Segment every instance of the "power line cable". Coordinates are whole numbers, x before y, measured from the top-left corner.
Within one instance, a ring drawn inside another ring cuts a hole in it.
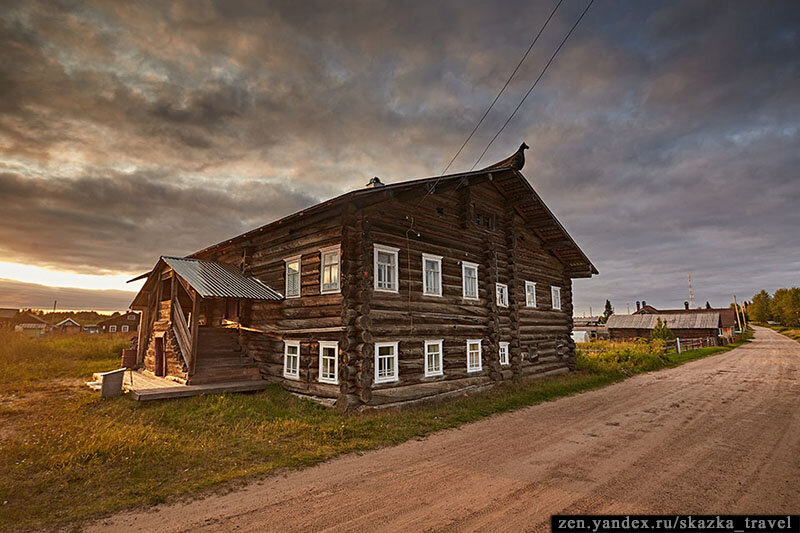
[[[538,84],[561,49],[588,11],[595,0],[590,0],[586,7],[571,28],[548,61],[542,71],[503,125],[490,141],[479,157],[470,169],[471,172],[475,168],[493,143],[511,121],[517,112],[521,107],[527,98]]]
[[[486,110],[467,138],[445,168],[440,175],[445,174],[460,154],[476,132],[510,83],[542,34],[548,24],[563,1],[559,0],[544,23],[517,65],[507,80],[490,105]]]

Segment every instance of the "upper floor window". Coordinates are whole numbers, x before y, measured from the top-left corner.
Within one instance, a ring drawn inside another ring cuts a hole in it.
[[[499,342],[499,361],[501,365],[506,365],[510,364],[509,357],[509,342]]]
[[[497,305],[501,307],[508,307],[508,288],[506,284],[496,283],[496,297]]]
[[[438,296],[442,296],[442,257],[428,254],[422,254],[423,272],[423,292],[425,295]]]
[[[132,321],[137,320],[138,316],[139,315],[134,314],[130,314],[127,316],[127,320],[131,320]]]
[[[301,260],[300,256],[296,256],[296,257],[285,259],[285,297],[289,298],[294,297],[299,297],[301,293]]]
[[[482,371],[481,340],[467,340],[467,372],[477,372]]]
[[[319,341],[320,348],[319,363],[319,375],[318,380],[323,383],[338,384],[338,342],[332,341]]]
[[[335,246],[320,250],[321,257],[320,278],[320,293],[332,293],[340,291],[340,250],[339,246]]]
[[[283,376],[288,378],[295,379],[299,379],[300,346],[300,343],[296,341],[285,341],[284,364]]]
[[[398,248],[380,245],[375,244],[374,247],[374,288],[379,291],[394,292],[398,292]]]
[[[384,383],[398,381],[398,342],[384,342],[382,343],[375,343],[375,383]]]
[[[424,345],[425,351],[425,365],[424,374],[426,377],[443,375],[443,369],[442,358],[443,360],[442,340],[437,340],[433,341],[425,341]]]
[[[536,292],[536,283],[528,281],[525,281],[526,307],[537,307]]]
[[[552,309],[557,310],[561,310],[562,308],[561,295],[561,291],[560,287],[551,286]]]
[[[462,282],[463,298],[476,300],[479,298],[478,287],[478,264],[467,262],[462,262]]]
[[[494,230],[496,225],[495,222],[495,216],[474,210],[474,206],[473,205],[474,217],[474,221],[477,226],[480,227],[491,230]]]

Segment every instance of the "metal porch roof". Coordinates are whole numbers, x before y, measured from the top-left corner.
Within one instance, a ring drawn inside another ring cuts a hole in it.
[[[284,299],[282,295],[254,277],[244,275],[227,265],[211,261],[188,258],[162,256],[161,259],[168,265],[203,297],[237,298],[244,299],[271,300],[279,300]]]

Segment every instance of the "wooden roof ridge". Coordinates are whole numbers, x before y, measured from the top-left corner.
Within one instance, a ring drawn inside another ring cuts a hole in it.
[[[427,193],[432,193],[439,184],[488,175],[491,182],[508,201],[516,212],[527,222],[542,241],[545,249],[553,253],[566,267],[571,277],[590,277],[599,272],[521,172],[525,162],[524,151],[530,147],[523,142],[515,153],[503,160],[483,169],[418,179],[400,181],[377,187],[369,187],[353,190],[220,242],[188,255],[187,258],[198,258],[221,247],[248,239],[272,227],[284,224],[303,216],[307,216],[355,199],[371,195],[382,194],[388,198],[397,191],[418,187],[424,187]]]

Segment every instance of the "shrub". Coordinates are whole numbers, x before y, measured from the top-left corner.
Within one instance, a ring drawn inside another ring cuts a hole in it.
[[[582,344],[577,353],[577,364],[580,369],[589,371],[631,374],[659,369],[669,365],[670,361],[663,352],[664,340],[656,339],[651,341],[641,340],[630,342],[598,341]]]

